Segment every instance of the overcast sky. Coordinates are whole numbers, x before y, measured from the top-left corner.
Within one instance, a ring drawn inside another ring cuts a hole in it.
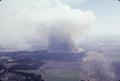
[[[63,32],[69,33],[75,40],[79,40],[79,39],[82,33],[83,36],[83,32],[85,32],[84,34],[89,36],[114,35],[120,35],[120,2],[117,0],[2,0],[0,3],[0,42],[3,46],[8,45],[7,48],[9,45],[10,44],[14,44],[14,45],[22,48],[23,47],[29,48],[31,44],[26,44],[26,42],[28,43],[28,40],[32,39],[37,40],[44,39],[41,41],[45,41],[47,37],[49,30],[51,30],[52,27],[58,27],[63,30],[65,31]],[[24,44],[26,45],[24,46],[23,46]]]

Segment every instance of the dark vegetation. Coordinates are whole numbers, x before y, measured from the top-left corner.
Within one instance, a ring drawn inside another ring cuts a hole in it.
[[[34,51],[30,52],[28,51],[24,51],[10,52],[0,52],[1,57],[2,56],[5,55],[11,57],[17,61],[20,62],[24,63],[23,62],[29,63],[30,62],[31,64],[31,61],[46,60],[54,60],[67,59],[65,60],[74,59],[79,59],[83,57],[84,55],[84,53],[79,53],[65,52],[54,52],[48,53],[48,52],[44,50],[45,51]],[[26,60],[25,58],[26,56]]]
[[[41,75],[37,75],[33,73],[28,73],[16,71],[14,70],[16,69],[12,70],[10,69],[13,67],[8,68],[4,67],[6,66],[0,65],[0,70],[2,70],[4,71],[0,73],[0,78],[5,75],[9,73],[13,73],[17,75],[20,75],[25,77],[25,80],[23,81],[45,81],[43,80]],[[14,81],[18,81],[20,80],[16,80]],[[1,79],[0,81],[2,81]],[[9,79],[9,81],[10,81],[10,80]]]
[[[0,52],[0,57],[1,57],[5,58],[4,60],[4,61],[1,61],[1,59],[0,60],[0,61],[4,63],[1,63],[0,68],[0,77],[1,81],[5,81],[6,80],[1,80],[4,78],[2,77],[7,77],[8,79],[7,81],[44,81],[41,74],[37,74],[34,72],[32,71],[37,71],[39,68],[45,64],[50,61],[61,62],[72,62],[76,61],[84,56],[84,53],[80,53],[66,52],[51,52],[49,53],[45,50],[41,51],[24,51],[8,52]],[[9,61],[9,59],[12,59],[12,61]],[[9,57],[11,58],[6,58],[5,57]],[[13,75],[14,73],[14,76],[10,76],[11,75]],[[7,67],[4,66],[8,65],[7,66]],[[23,80],[18,80],[21,79]],[[8,78],[10,77],[10,79]],[[14,79],[11,79],[12,78]]]
[[[120,62],[114,62],[112,64],[114,69],[114,71],[117,77],[119,77],[119,79],[120,79],[119,75],[120,76]],[[120,81],[120,80],[119,81]]]

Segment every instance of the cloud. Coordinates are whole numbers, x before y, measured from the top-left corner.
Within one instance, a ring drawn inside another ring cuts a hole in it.
[[[63,3],[59,0],[25,0],[27,1],[22,0],[18,1],[19,0],[12,0],[7,2],[3,2],[4,4],[6,3],[6,5],[2,6],[2,8],[0,11],[0,18],[3,18],[1,19],[0,20],[0,45],[5,48],[8,49],[29,49],[34,45],[36,44],[30,41],[39,42],[43,44],[41,45],[47,45],[48,40],[47,42],[49,32],[52,28],[56,27],[60,29],[61,29],[65,30],[63,31],[71,35],[72,39],[76,40],[79,38],[80,38],[81,33],[85,30],[92,24],[95,19],[95,17],[92,11],[88,10],[89,11],[83,11],[79,9],[74,9],[70,7],[70,5]],[[54,33],[54,28],[53,31]]]
[[[89,0],[59,0],[60,2],[68,5],[72,5],[84,3],[88,1]]]

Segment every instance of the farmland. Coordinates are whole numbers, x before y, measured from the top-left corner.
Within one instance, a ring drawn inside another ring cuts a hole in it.
[[[48,63],[42,67],[41,67],[40,71],[41,69],[41,74],[42,74],[44,79],[46,80],[44,81],[78,81],[81,79],[79,78],[80,72],[80,62],[50,62],[52,63]]]

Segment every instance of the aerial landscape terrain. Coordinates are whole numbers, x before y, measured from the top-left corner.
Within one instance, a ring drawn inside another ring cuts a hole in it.
[[[80,49],[84,49],[85,50],[75,51],[70,51],[62,49],[62,51],[49,51],[54,48],[53,47],[48,51],[49,50],[30,51],[21,50],[19,51],[1,51],[0,54],[0,75],[1,81],[25,81],[119,81],[120,71],[119,73],[120,62],[119,57],[120,59],[119,52],[119,46],[120,42],[117,40],[118,41],[116,45],[116,38],[113,39],[115,40],[108,41],[110,40],[109,37],[107,39],[103,37],[98,39],[89,39],[92,41],[87,41],[87,39],[85,43],[85,39],[82,43],[83,44],[79,46]],[[35,77],[39,77],[39,79],[35,80],[34,76]],[[58,42],[57,45],[59,44]],[[94,40],[94,44],[93,42]],[[95,47],[94,45],[95,43]]]
[[[0,81],[120,81],[120,0],[0,0]]]

